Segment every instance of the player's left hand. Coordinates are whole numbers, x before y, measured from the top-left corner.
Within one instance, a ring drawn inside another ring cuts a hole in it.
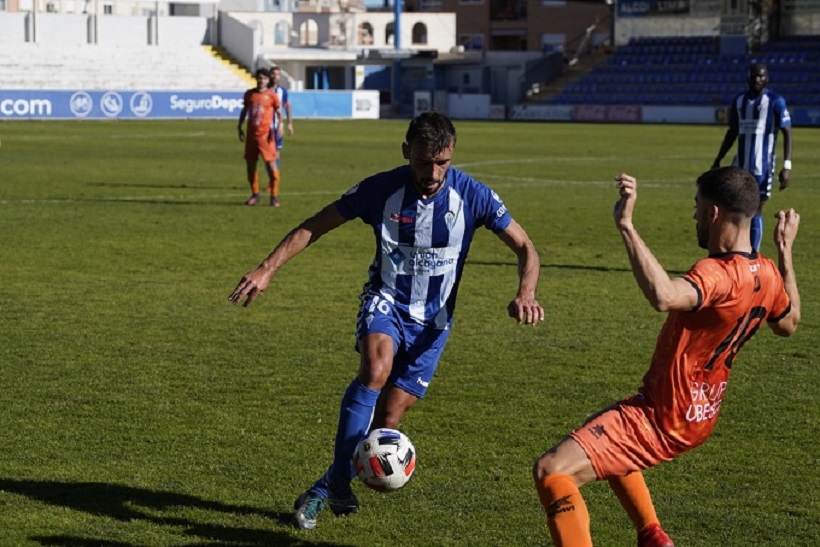
[[[260,267],[255,270],[249,272],[242,278],[237,286],[227,299],[232,303],[237,305],[243,298],[247,298],[242,306],[248,307],[257,297],[261,295],[268,285],[272,274],[262,267]]]
[[[528,324],[534,326],[539,322],[544,321],[545,317],[545,312],[534,297],[527,298],[516,295],[516,298],[508,304],[507,309],[509,316],[516,320],[520,324]]]
[[[784,190],[788,187],[790,180],[791,170],[787,169],[782,169],[779,174],[780,190]]]
[[[786,209],[776,212],[775,217],[777,223],[774,232],[774,242],[776,247],[780,250],[790,249],[792,246],[798,231],[800,220],[800,215],[793,209]]]
[[[632,216],[637,196],[637,179],[625,173],[621,173],[615,177],[615,186],[618,190],[620,195],[620,200],[615,204],[613,214],[616,224],[620,228],[628,228],[632,223]]]

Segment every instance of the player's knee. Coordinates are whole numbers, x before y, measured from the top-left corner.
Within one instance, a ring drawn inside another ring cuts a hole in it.
[[[555,453],[554,449],[545,453],[536,460],[533,466],[533,477],[536,482],[539,482],[550,475],[564,472],[563,468]]]
[[[382,389],[387,383],[392,367],[392,362],[378,359],[377,360],[370,359],[363,361],[359,374],[359,381],[370,389],[378,390]]]

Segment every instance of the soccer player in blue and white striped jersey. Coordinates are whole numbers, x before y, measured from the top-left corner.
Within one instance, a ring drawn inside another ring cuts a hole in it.
[[[343,395],[332,464],[324,475],[295,501],[294,524],[300,528],[314,528],[326,503],[336,515],[359,512],[358,502],[349,484],[354,475],[350,462],[356,446],[371,428],[396,428],[404,413],[426,394],[453,323],[456,297],[467,254],[477,228],[484,227],[496,234],[517,256],[519,281],[516,295],[507,307],[508,314],[520,323],[533,325],[544,320],[544,311],[535,297],[540,268],[538,252],[523,229],[510,215],[500,197],[488,187],[450,165],[456,142],[456,130],[448,117],[435,112],[426,112],[411,120],[401,151],[408,164],[368,177],[289,233],[257,269],[246,274],[228,299],[235,304],[244,299],[246,307],[264,291],[280,267],[326,233],[357,217],[372,228],[375,239],[375,254],[361,298],[356,334],[360,363],[359,371]]]
[[[759,252],[763,229],[762,206],[771,196],[772,185],[776,164],[776,145],[778,132],[783,132],[784,165],[779,174],[780,190],[786,189],[790,181],[792,145],[791,119],[784,98],[766,87],[769,81],[768,69],[764,64],[756,63],[750,67],[747,91],[736,96],[729,110],[729,127],[713,164],[712,168],[718,168],[722,159],[737,139],[739,145],[732,165],[747,169],[754,175],[760,188],[760,209],[752,222],[751,234],[753,250]]]

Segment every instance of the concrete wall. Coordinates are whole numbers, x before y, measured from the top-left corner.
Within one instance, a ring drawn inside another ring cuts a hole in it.
[[[617,18],[615,29],[615,45],[626,45],[631,37],[665,37],[688,36],[717,36],[721,18],[715,16],[707,17],[681,16],[666,16],[648,17]]]
[[[98,19],[97,36],[98,44],[108,46],[143,46],[149,44],[150,30],[150,21],[149,17],[136,16],[122,16],[110,15]]]
[[[27,30],[27,14],[22,12],[16,13],[0,12],[0,43],[20,43],[28,41]]]
[[[257,50],[259,42],[261,39],[258,35],[261,31],[250,28],[239,18],[237,18],[235,13],[228,14],[220,11],[219,22],[219,33],[221,45],[227,49],[236,60],[244,66],[254,70],[257,68]]]
[[[337,13],[229,12],[228,16],[247,25],[260,29],[261,33],[259,45],[263,47],[277,47],[274,40],[276,24],[281,21],[286,22],[294,33],[300,33],[303,23],[313,20],[318,28],[317,45],[328,46],[341,45],[353,49],[381,49],[393,46],[385,40],[387,25],[393,22],[393,13],[367,12],[344,14]],[[406,13],[402,15],[400,26],[402,48],[428,50],[433,49],[443,53],[450,51],[455,44],[456,19],[454,13]],[[413,43],[412,38],[413,28],[416,23],[423,23],[427,28],[427,44]],[[373,44],[363,44],[358,38],[358,28],[368,23],[373,29]],[[293,47],[299,47],[300,37],[292,35],[289,44]],[[343,39],[335,38],[339,36],[343,24],[345,30]],[[222,33],[223,41],[226,34]]]
[[[204,17],[168,17],[126,16],[108,15],[96,17],[92,14],[80,14],[5,12],[0,12],[0,43],[14,43],[35,42],[40,44],[69,47],[94,43],[109,46],[172,45],[179,44],[190,45],[214,43],[211,36],[211,20]]]

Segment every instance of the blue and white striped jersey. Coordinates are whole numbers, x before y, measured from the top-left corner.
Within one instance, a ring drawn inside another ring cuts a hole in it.
[[[735,97],[729,115],[730,127],[736,129],[738,136],[738,146],[733,165],[746,169],[752,173],[761,184],[767,184],[767,194],[771,189],[771,184],[776,165],[776,145],[778,132],[784,127],[791,127],[791,119],[784,98],[767,88],[757,97],[750,97],[748,93],[741,93]]]
[[[349,220],[359,218],[373,228],[376,239],[375,258],[369,270],[369,279],[364,288],[365,292],[377,292],[396,306],[405,317],[417,323],[439,329],[448,329],[452,322],[457,292],[466,257],[476,229],[482,225],[498,234],[513,222],[504,204],[495,192],[463,172],[452,167],[447,170],[445,183],[435,196],[423,200],[413,184],[413,175],[408,165],[367,178],[344,194],[335,204],[342,215]]]

